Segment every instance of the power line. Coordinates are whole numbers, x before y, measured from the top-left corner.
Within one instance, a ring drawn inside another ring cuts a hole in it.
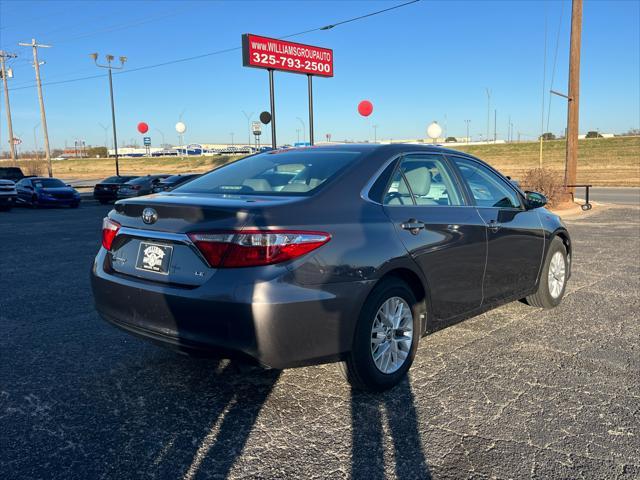
[[[125,70],[113,73],[119,75],[181,63],[208,57],[240,50],[242,47],[235,47],[218,50],[206,53],[159,63]],[[422,0],[413,0],[411,1],[388,8],[335,23],[279,37],[279,39],[283,39],[298,36],[317,31],[328,30],[340,25],[363,19],[416,3]],[[52,82],[46,82],[41,85],[57,85],[98,78],[106,75],[92,75],[73,79],[63,80]],[[30,85],[10,89],[10,91],[32,88],[36,85]]]
[[[106,33],[122,30],[133,27],[153,22],[170,17],[174,17],[179,14],[189,10],[184,8],[179,10],[174,10],[153,16],[126,23],[118,24],[99,30],[94,30],[55,40],[56,43],[62,43],[72,41]]]
[[[279,39],[289,38],[295,36],[313,32],[321,30],[328,30],[344,24],[356,21],[373,16],[377,15],[396,9],[401,8],[418,2],[422,0],[413,0],[395,6],[380,10],[374,12],[331,24],[326,25],[322,27],[312,29],[281,37]]]
[[[561,3],[561,11],[558,26],[553,64],[551,80],[550,84],[550,88],[552,91],[554,82],[556,69],[557,58],[559,46],[559,41],[564,11],[564,0]],[[546,131],[549,131],[550,116],[551,110],[551,102],[552,98],[550,94],[549,99],[547,113],[547,124]]]

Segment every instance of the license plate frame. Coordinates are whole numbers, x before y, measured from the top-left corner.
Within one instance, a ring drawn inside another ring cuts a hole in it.
[[[173,246],[165,244],[151,242],[141,241],[139,245],[135,268],[141,271],[155,273],[168,276],[173,252]]]

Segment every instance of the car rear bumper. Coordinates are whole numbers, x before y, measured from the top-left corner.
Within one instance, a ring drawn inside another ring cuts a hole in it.
[[[7,205],[13,205],[15,201],[15,195],[0,195],[0,205],[6,206]]]
[[[290,283],[283,276],[264,282],[230,284],[224,276],[225,272],[220,270],[207,283],[195,288],[183,288],[155,283],[104,270],[106,253],[102,248],[94,264],[91,275],[93,293],[97,310],[103,319],[131,333],[156,343],[185,352],[204,353],[229,357],[237,355],[248,356],[263,365],[280,369],[323,363],[339,360],[351,348],[353,333],[361,306],[374,281],[359,281],[311,287]]]
[[[93,196],[95,200],[112,201],[117,200],[117,192],[115,191],[101,190],[94,190],[93,195]]]
[[[66,198],[62,199],[54,198],[39,197],[38,204],[42,206],[68,206],[78,204],[81,202],[81,198]]]

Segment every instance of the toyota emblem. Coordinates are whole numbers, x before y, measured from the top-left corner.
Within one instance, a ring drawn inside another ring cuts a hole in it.
[[[157,213],[153,208],[145,208],[142,213],[142,219],[145,224],[152,224],[156,222],[158,218],[158,214]]]

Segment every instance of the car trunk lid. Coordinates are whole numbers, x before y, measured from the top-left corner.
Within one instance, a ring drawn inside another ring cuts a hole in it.
[[[191,232],[239,230],[247,223],[256,209],[299,201],[301,197],[267,197],[189,194],[167,194],[147,196],[115,203],[115,211],[110,212],[110,218],[122,226],[111,249],[110,261],[113,269],[119,273],[157,282],[182,285],[186,287],[195,287],[202,284],[215,275],[216,269],[210,267],[202,255],[189,239],[187,233]],[[142,216],[147,208],[146,220],[152,223],[145,223]]]

